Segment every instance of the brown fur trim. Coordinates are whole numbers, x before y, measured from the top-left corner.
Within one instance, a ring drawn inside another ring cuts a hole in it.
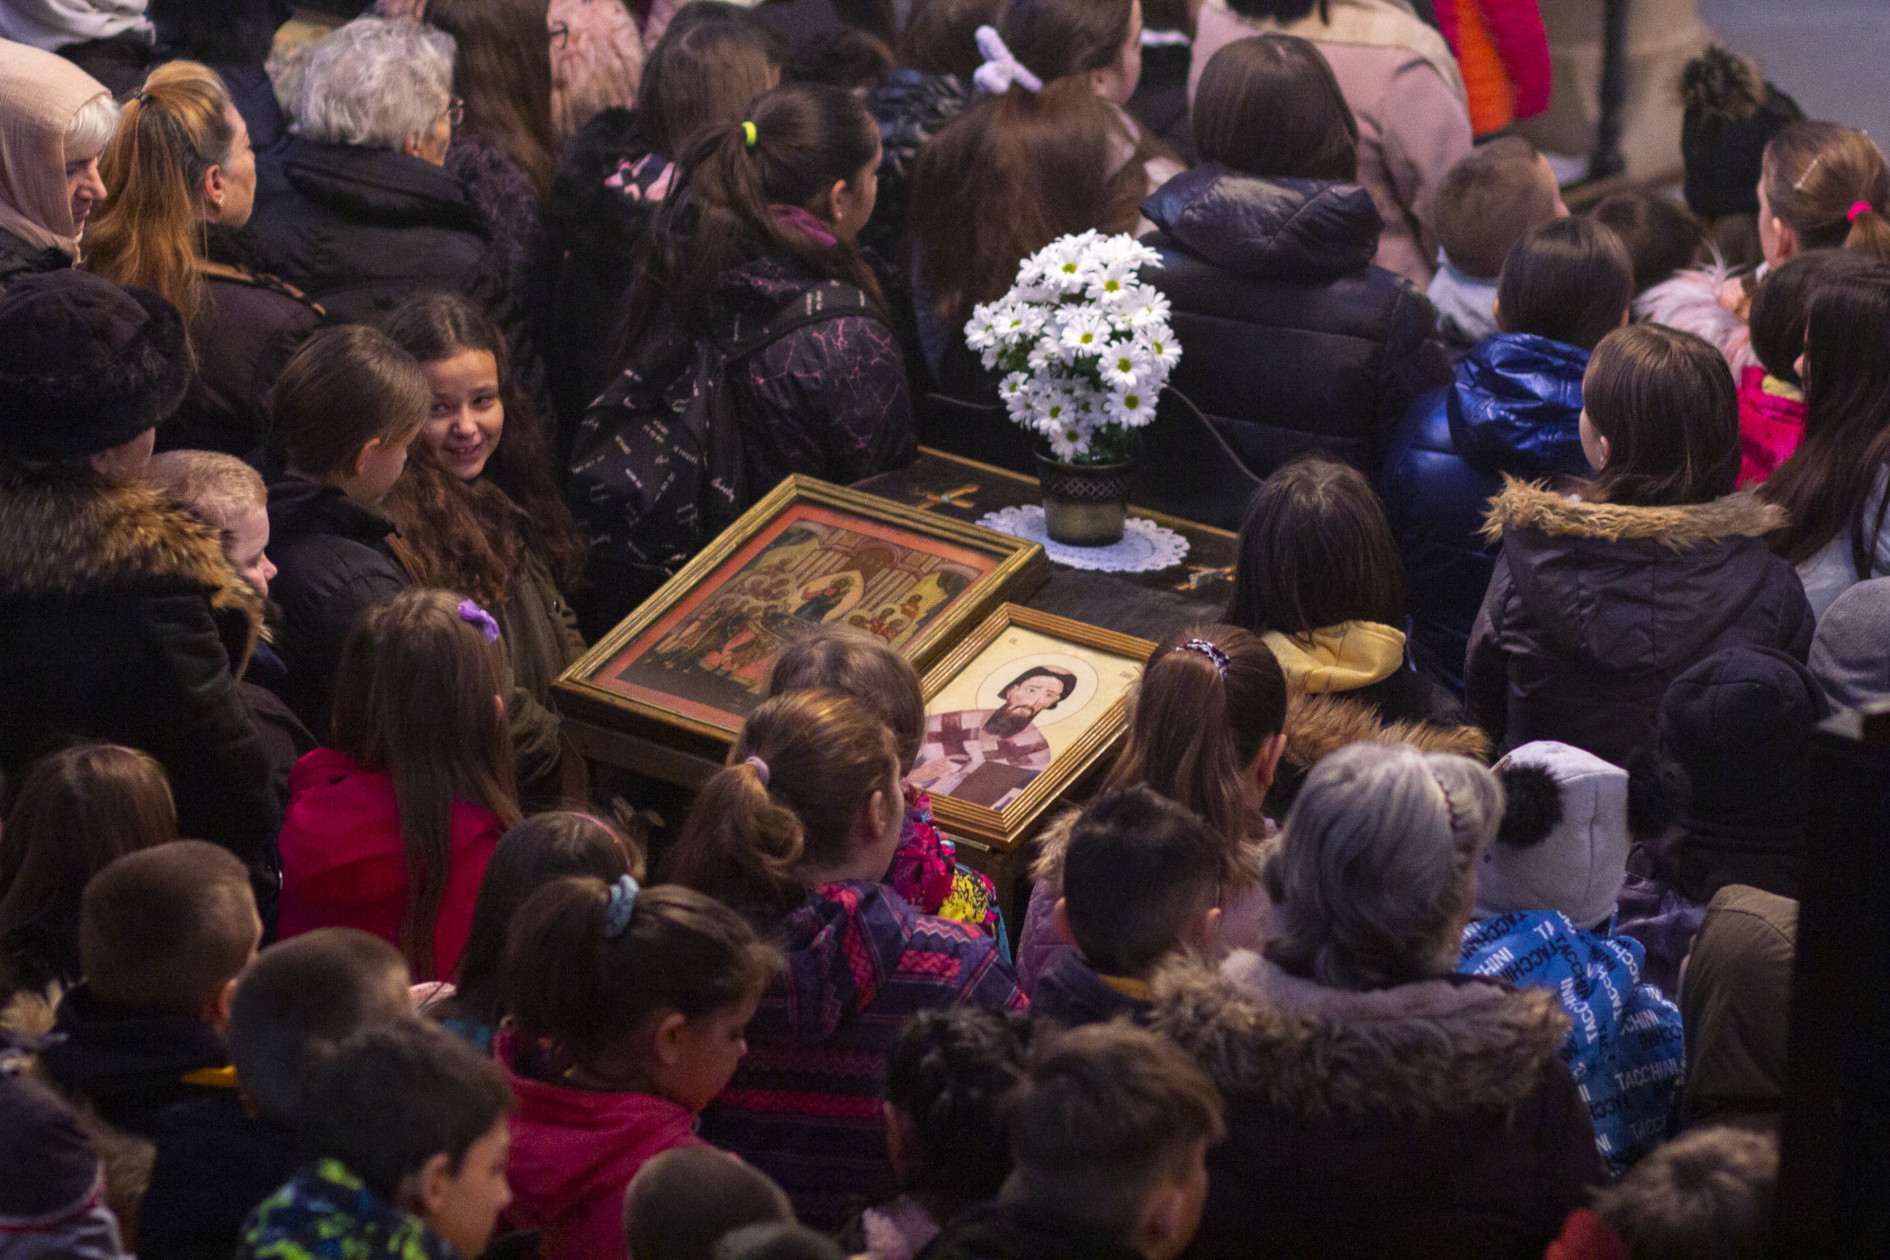
[[[262,625],[263,600],[229,565],[218,534],[171,499],[146,486],[73,479],[49,481],[32,478],[0,481],[0,590],[38,597],[68,595],[154,578],[177,578],[207,586],[214,610],[242,612],[249,625],[242,661],[246,662]]]
[[[1293,994],[1291,1002],[1276,1001],[1196,960],[1177,960],[1156,974],[1153,1028],[1186,1049],[1228,1095],[1254,1097],[1287,1114],[1311,1117],[1348,1116],[1422,1120],[1478,1110],[1514,1108],[1534,1093],[1566,1037],[1569,1021],[1551,992],[1429,981],[1365,994],[1327,989],[1288,977],[1271,965],[1238,953],[1234,958],[1263,968],[1263,980]]]
[[[1294,689],[1289,694],[1285,728],[1287,739],[1283,762],[1307,770],[1334,751],[1354,743],[1405,744],[1427,753],[1454,753],[1488,763],[1494,748],[1488,736],[1476,726],[1449,727],[1415,721],[1384,722],[1368,704],[1336,694],[1308,694]]]
[[[1075,823],[1081,812],[1072,808],[1053,818],[1041,831],[1037,840],[1037,853],[1030,864],[1030,879],[1036,883],[1049,883],[1054,889],[1060,889],[1063,863]]]
[[[1762,537],[1788,524],[1784,509],[1761,500],[1749,492],[1735,493],[1704,504],[1658,507],[1582,502],[1554,492],[1541,482],[1525,482],[1506,475],[1504,490],[1491,501],[1481,534],[1490,543],[1500,540],[1506,528],[1529,529],[1552,535],[1585,537],[1609,541],[1652,538],[1677,551],[1734,537]]]

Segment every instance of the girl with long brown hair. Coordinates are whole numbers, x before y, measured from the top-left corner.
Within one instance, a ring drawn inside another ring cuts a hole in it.
[[[560,723],[550,704],[550,685],[585,649],[563,592],[573,589],[580,575],[583,548],[558,488],[540,421],[517,384],[503,334],[484,312],[462,296],[437,294],[411,300],[389,316],[387,335],[419,362],[429,381],[429,415],[404,471],[381,506],[400,529],[393,548],[417,584],[464,591],[493,612],[503,631],[501,641],[514,685],[506,695],[519,766],[534,782],[520,784],[525,796],[555,795]]]
[[[279,845],[284,872],[279,931],[284,938],[320,927],[349,926],[373,932],[401,948],[417,981],[450,978],[470,932],[474,900],[486,866],[504,830],[519,820],[496,622],[477,603],[449,591],[416,588],[404,591],[361,614],[349,637],[336,681],[331,741],[300,759],[290,779],[290,801]]]
[[[109,194],[87,229],[84,267],[116,282],[143,286],[161,292],[183,314],[196,371],[183,404],[158,434],[161,449],[207,449],[240,456],[254,452],[268,426],[268,392],[287,359],[316,328],[322,313],[295,290],[242,264],[249,251],[239,231],[249,222],[256,192],[256,163],[245,124],[216,73],[201,64],[179,61],[153,70],[140,93],[125,105],[119,129],[99,161]]]

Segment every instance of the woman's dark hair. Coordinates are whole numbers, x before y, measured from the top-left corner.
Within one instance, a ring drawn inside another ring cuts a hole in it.
[[[1255,491],[1240,529],[1234,587],[1224,621],[1258,634],[1273,631],[1294,636],[1352,620],[1402,627],[1406,613],[1405,580],[1395,541],[1380,501],[1362,474],[1350,466],[1308,455],[1277,470]]]
[[[1790,458],[1760,486],[1760,495],[1785,509],[1791,520],[1773,539],[1773,548],[1795,564],[1810,558],[1836,538],[1848,536],[1855,573],[1869,575],[1873,542],[1882,528],[1890,497],[1872,514],[1868,512],[1874,487],[1890,454],[1890,266],[1874,265],[1821,281],[1810,301],[1805,338],[1807,415],[1804,440]]]
[[[901,765],[908,773],[912,768],[924,735],[925,716],[920,679],[912,664],[879,637],[848,625],[824,626],[790,644],[778,656],[770,672],[767,695],[771,697],[792,691],[826,689],[844,693],[877,712],[894,735]]]
[[[1734,490],[1740,462],[1736,392],[1723,356],[1702,338],[1659,325],[1641,324],[1618,329],[1601,340],[1591,357],[1583,382],[1584,411],[1592,428],[1609,443],[1608,461],[1584,487],[1583,499],[1650,507],[1706,503]]]
[[[1106,790],[1140,783],[1200,815],[1222,843],[1225,853],[1222,882],[1234,885],[1252,881],[1253,869],[1244,846],[1265,837],[1262,802],[1250,770],[1268,740],[1283,730],[1287,701],[1285,677],[1270,647],[1255,633],[1230,625],[1195,625],[1171,633],[1151,653],[1138,688],[1124,745],[1104,785]]]
[[[1504,332],[1532,334],[1590,351],[1622,323],[1634,296],[1633,264],[1625,245],[1611,229],[1586,217],[1563,217],[1534,227],[1513,247],[1503,265],[1498,284],[1497,323]]]
[[[492,140],[528,178],[541,197],[548,191],[557,165],[557,141],[553,127],[551,101],[552,81],[548,0],[428,0],[424,21],[455,38],[454,87],[464,103],[464,128]]]
[[[1699,221],[1684,205],[1670,198],[1642,191],[1626,191],[1607,196],[1590,211],[1592,219],[1612,229],[1626,246],[1633,265],[1634,288],[1636,295],[1697,262],[1704,238]]]
[[[514,915],[503,960],[501,986],[507,1010],[525,1044],[547,1046],[553,1065],[578,1066],[600,1077],[622,1079],[643,1065],[625,1061],[629,1045],[659,1011],[673,1011],[695,1020],[760,996],[781,962],[734,910],[692,889],[671,885],[643,888],[635,894],[628,922],[617,936],[605,935],[613,885],[593,877],[558,878],[531,894]]]
[[[906,1025],[886,1062],[885,1100],[910,1126],[916,1141],[901,1182],[905,1192],[947,1196],[955,1205],[968,1206],[993,1200],[1012,1169],[1001,1103],[1024,1078],[1037,1026],[1026,1015],[963,1007],[919,1012]]]
[[[585,549],[559,486],[542,424],[528,396],[518,388],[505,337],[484,310],[459,294],[431,294],[406,301],[387,319],[387,335],[424,367],[474,349],[494,356],[504,423],[485,475],[469,483],[440,467],[422,441],[410,456],[410,466],[389,494],[384,507],[400,528],[401,549],[419,584],[463,591],[493,608],[508,600],[528,544],[520,529],[520,512],[534,536],[529,541],[560,590],[571,591],[581,575]]]
[[[968,84],[982,63],[982,56],[975,43],[975,30],[982,25],[995,24],[1002,0],[918,0],[909,14],[899,42],[898,59],[899,65],[930,75],[953,75]]]
[[[1134,0],[1006,0],[995,26],[1013,56],[1045,83],[1108,68],[1118,61],[1132,30]]]
[[[1767,143],[1762,164],[1762,181],[1771,213],[1793,229],[1801,249],[1840,247],[1860,252],[1877,261],[1890,261],[1890,170],[1877,146],[1867,135],[1833,122],[1802,120],[1787,124]],[[1861,201],[1868,207],[1853,218],[1849,212]]]
[[[359,324],[318,329],[302,343],[279,373],[270,395],[271,428],[268,441],[294,471],[318,478],[345,471],[371,440],[394,446],[410,440],[427,421],[431,394],[424,372],[413,357],[381,331]]]
[[[706,127],[740,121],[754,100],[770,89],[784,52],[775,36],[750,10],[718,0],[694,0],[679,10],[644,65],[637,98],[637,120],[652,151],[674,160],[694,136]]]
[[[719,277],[759,245],[770,252],[793,257],[813,273],[855,285],[877,303],[884,303],[879,285],[854,244],[844,240],[824,245],[803,231],[785,225],[775,211],[777,205],[811,210],[837,181],[852,182],[879,152],[878,124],[856,97],[836,87],[796,82],[771,90],[752,103],[745,121],[715,123],[698,133],[680,160],[678,181],[653,221],[642,250],[643,272],[630,290],[621,357],[628,357],[667,306],[685,328],[696,329],[706,316],[709,295]],[[751,145],[745,132],[751,126],[756,137]]]
[[[1256,177],[1354,181],[1357,177],[1358,125],[1326,60],[1312,43],[1290,35],[1268,34],[1234,40],[1215,53],[1203,71],[1193,106],[1193,138],[1198,157]]]
[[[1808,308],[1818,288],[1835,277],[1860,273],[1873,266],[1868,257],[1848,250],[1820,249],[1801,253],[1769,271],[1753,292],[1751,301],[1749,325],[1753,352],[1768,374],[1794,385],[1801,385],[1795,361],[1805,351]]]
[[[587,876],[613,883],[624,874],[639,874],[630,843],[613,827],[593,815],[572,811],[552,811],[525,819],[508,830],[493,851],[480,883],[473,909],[470,932],[456,970],[455,992],[439,1012],[479,1026],[496,1026],[505,1013],[500,988],[500,969],[512,922],[520,906],[535,891],[560,877]]]

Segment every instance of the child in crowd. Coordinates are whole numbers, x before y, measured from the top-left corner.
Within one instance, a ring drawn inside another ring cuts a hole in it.
[[[39,991],[54,983],[69,987],[81,978],[80,933],[82,895],[88,882],[118,856],[177,840],[177,816],[163,769],[151,756],[137,750],[109,744],[79,744],[43,758],[30,769],[0,832],[0,972],[0,987]]]
[[[139,1253],[142,1260],[184,1260],[233,1252],[249,1212],[292,1176],[303,1157],[293,1127],[305,1079],[334,1044],[365,1028],[393,1022],[409,1015],[407,964],[390,944],[353,928],[322,929],[269,947],[239,976],[225,1032],[237,1088],[165,1111],[158,1121],[155,1160],[139,1212]]]
[[[1197,1228],[1208,1187],[1205,1151],[1225,1134],[1220,1097],[1207,1076],[1176,1046],[1152,1034],[1118,1022],[1075,1029],[1047,1039],[1033,1052],[1028,1078],[1012,1097],[1005,1112],[1014,1167],[996,1202],[966,1211],[949,1224],[925,1254],[938,1260],[1172,1260],[1186,1248]]]
[[[1735,54],[1722,45],[1714,45],[1685,65],[1680,83],[1683,111],[1681,150],[1685,169],[1684,196],[1687,207],[1700,218],[1713,249],[1732,268],[1750,268],[1764,261],[1757,228],[1759,204],[1756,190],[1762,174],[1764,147],[1784,126],[1805,116],[1794,100],[1765,80],[1755,59]]]
[[[512,920],[503,968],[503,993],[513,1023],[498,1034],[493,1048],[518,1100],[507,1172],[516,1196],[506,1218],[515,1228],[539,1230],[545,1260],[596,1260],[623,1252],[622,1207],[626,1188],[642,1163],[663,1150],[702,1142],[694,1133],[697,1113],[722,1091],[745,1051],[743,1032],[780,962],[733,910],[690,889],[668,886],[643,889],[627,873],[611,884],[592,878],[558,878],[529,896]]]
[[[284,697],[317,739],[327,738],[336,675],[348,634],[361,611],[408,586],[409,580],[389,546],[395,526],[378,508],[404,469],[408,449],[430,415],[430,392],[425,374],[411,356],[378,330],[351,324],[317,331],[284,366],[272,393],[268,510],[273,558],[278,567],[273,589],[284,616],[281,648],[290,668]]]
[[[1001,1106],[1024,1076],[1028,1052],[1039,1025],[1018,1015],[962,1009],[922,1012],[908,1023],[888,1062],[885,1113],[891,1157],[902,1188],[898,1198],[862,1213],[857,1236],[842,1234],[850,1249],[874,1260],[911,1260],[922,1253],[943,1226],[968,1208],[995,1200],[1011,1170],[1008,1138]]]
[[[794,1223],[765,1223],[747,1226],[732,1231],[717,1242],[712,1260],[846,1260],[846,1256],[828,1236]]]
[[[903,776],[911,776],[925,731],[925,713],[918,674],[910,662],[878,637],[850,626],[824,626],[784,648],[769,674],[768,695],[823,688],[841,692],[876,710],[896,737]],[[935,827],[929,795],[909,782],[903,782],[905,809],[899,847],[887,882],[916,911],[972,924],[993,934],[1002,948],[1008,948],[994,889],[986,876],[956,863],[955,845]]]
[[[674,1147],[647,1160],[632,1179],[623,1201],[623,1227],[629,1260],[711,1260],[716,1242],[729,1232],[759,1222],[792,1222],[793,1212],[784,1193],[772,1181],[742,1161],[705,1145]]]
[[[1742,459],[1738,485],[1743,488],[1763,482],[1793,454],[1805,435],[1806,409],[1802,381],[1796,365],[1805,352],[1808,311],[1817,289],[1829,279],[1862,271],[1870,264],[1860,255],[1847,250],[1818,249],[1799,255],[1770,271],[1753,293],[1750,324],[1751,347],[1758,362],[1743,369],[1739,383],[1739,416]]]
[[[486,1054],[490,1051],[493,1037],[506,1011],[499,982],[503,958],[515,913],[536,890],[563,876],[588,876],[612,884],[625,875],[642,876],[642,855],[614,828],[595,816],[573,811],[554,811],[527,818],[505,832],[488,861],[474,900],[469,934],[451,985],[429,985],[422,995],[424,1012]]]
[[[1635,826],[1652,831],[1651,820],[1634,816],[1634,805],[1650,794],[1645,783],[1631,788],[1629,772],[1568,745],[1545,742],[1518,747],[1497,767],[1508,799],[1504,822],[1478,871],[1474,917],[1464,934],[1459,971],[1553,991],[1572,1022],[1561,1053],[1589,1109],[1599,1150],[1617,1175],[1664,1139],[1683,1071],[1683,1037],[1679,1010],[1660,990],[1642,982],[1643,951],[1638,941],[1613,932],[1613,920]]]
[[[1721,1126],[1686,1134],[1661,1147],[1614,1185],[1597,1192],[1594,1207],[1573,1212],[1560,1238],[1549,1247],[1544,1260],[1686,1260],[1709,1256],[1719,1260],[1757,1260],[1774,1254],[1771,1236],[1779,1161],[1778,1141],[1775,1135]]]
[[[1737,408],[1732,381],[1718,353],[1697,337],[1654,325],[1634,325],[1609,334],[1596,348],[1583,379],[1582,446],[1595,475],[1570,499],[1544,486],[1511,482],[1492,503],[1486,536],[1500,540],[1500,554],[1470,638],[1465,673],[1467,698],[1481,725],[1508,748],[1544,738],[1574,744],[1618,765],[1653,740],[1657,704],[1671,681],[1707,655],[1725,646],[1772,646],[1803,660],[1814,624],[1796,575],[1766,544],[1786,518],[1777,508],[1732,492],[1738,469]]]
[[[518,820],[496,624],[482,608],[449,592],[411,588],[366,611],[353,626],[336,678],[332,742],[297,762],[280,847],[283,871],[280,929],[283,938],[323,926],[357,926],[398,945],[419,981],[450,978],[470,933],[474,898],[490,856],[504,830]]]
[[[434,1024],[410,1018],[360,1032],[341,1043],[311,1077],[302,1095],[298,1128],[306,1149],[317,1157],[250,1213],[236,1260],[331,1256],[397,1256],[405,1260],[460,1260],[481,1255],[510,1196],[505,1176],[511,1096],[498,1067]]]
[[[1476,147],[1450,168],[1437,190],[1434,217],[1439,245],[1437,270],[1426,292],[1438,312],[1439,329],[1448,342],[1465,349],[1497,332],[1498,279],[1511,250],[1534,228],[1569,214],[1549,161],[1530,142],[1518,136],[1504,136]]]
[[[0,1039],[0,1255],[19,1260],[131,1260],[124,1248],[118,1222],[100,1194],[101,1165],[70,1105],[25,1070],[26,1055]]]
[[[750,715],[724,769],[705,784],[669,858],[668,877],[734,906],[788,952],[788,968],[769,988],[749,1033],[749,1052],[728,1089],[703,1116],[703,1136],[753,1162],[783,1185],[803,1220],[833,1229],[868,1204],[889,1198],[896,1188],[878,1109],[886,1063],[904,1018],[925,1009],[966,1005],[989,1009],[1022,1009],[1028,1004],[994,942],[978,928],[919,914],[883,883],[898,847],[903,813],[897,740],[873,710],[835,691],[796,691],[767,700]]]
[[[1686,1037],[1687,1077],[1678,1118],[1681,1128],[1722,1123],[1775,1130],[1786,1107],[1789,1022],[1799,911],[1798,901],[1754,888],[1731,884],[1717,892],[1708,906],[1690,954],[1680,1000]]]
[[[1533,229],[1512,249],[1501,270],[1498,332],[1478,342],[1459,364],[1454,385],[1421,398],[1399,429],[1382,481],[1383,496],[1411,585],[1412,634],[1426,663],[1453,687],[1460,686],[1461,666],[1476,610],[1494,567],[1495,547],[1481,535],[1489,501],[1502,490],[1504,476],[1533,479],[1579,476],[1589,471],[1579,436],[1583,376],[1596,343],[1627,321],[1633,282],[1628,252],[1613,231],[1587,218],[1560,218]]]
[[[1264,939],[1265,899],[1259,885],[1262,844],[1275,830],[1262,811],[1287,741],[1283,730],[1288,704],[1286,681],[1271,649],[1256,634],[1228,625],[1197,625],[1170,634],[1150,655],[1137,689],[1126,741],[1104,785],[1112,790],[1142,784],[1204,819],[1220,853],[1220,940],[1230,947],[1257,947]],[[1045,829],[1032,870],[1033,884],[1018,952],[1018,973],[1028,993],[1059,965],[1084,969],[1075,946],[1055,928],[1055,907],[1063,892],[1062,871],[1077,815],[1071,811]]]
[[[1626,246],[1633,265],[1634,292],[1636,296],[1673,275],[1698,263],[1703,245],[1700,224],[1686,208],[1665,195],[1633,189],[1607,196],[1590,211],[1590,218],[1615,232]]]
[[[1873,702],[1890,699],[1890,647],[1886,643],[1885,627],[1890,625],[1890,579],[1872,578],[1858,582],[1836,598],[1820,620],[1807,664],[1833,708],[1858,709]]]
[[[107,1124],[150,1140],[164,1108],[228,1088],[223,1071],[230,1060],[222,1037],[237,976],[255,955],[262,931],[246,868],[225,850],[203,842],[182,839],[117,857],[87,884],[81,907],[80,944],[84,982],[63,995],[53,1030],[63,1038],[43,1048],[40,1060],[50,1078],[66,1093],[89,1104]]]

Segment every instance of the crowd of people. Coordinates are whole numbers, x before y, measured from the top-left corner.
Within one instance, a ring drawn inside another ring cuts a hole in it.
[[[15,0],[0,11],[0,1256],[1007,1260],[1404,1256],[1665,1260],[1764,1255],[1771,1229],[1813,727],[1890,693],[1890,177],[1876,143],[1839,122],[1809,120],[1748,61],[1716,47],[1686,68],[1685,199],[1629,190],[1572,216],[1547,158],[1505,126],[1548,100],[1547,44],[1528,0],[390,0],[290,26],[281,0]],[[914,666],[870,630],[820,626],[782,651],[725,764],[669,822],[603,802],[562,732],[553,681],[729,521],[792,472],[849,483],[910,461],[927,399],[988,405],[997,392],[962,329],[1052,239],[1093,229],[1142,237],[1183,354],[1171,381],[1255,479],[1221,620],[1173,628],[1148,657],[1104,782],[1045,826],[1014,905],[960,858],[915,774],[927,719]]]

